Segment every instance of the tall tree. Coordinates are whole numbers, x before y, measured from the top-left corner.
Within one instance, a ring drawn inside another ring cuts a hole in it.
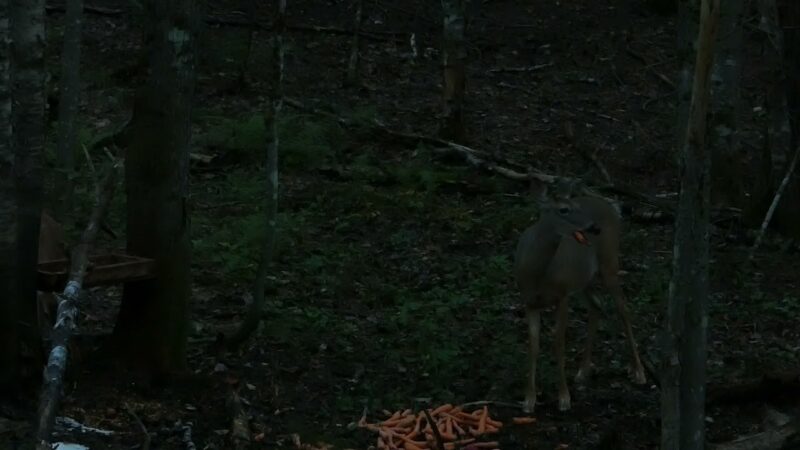
[[[17,209],[14,201],[15,191],[13,176],[14,153],[11,144],[12,133],[11,120],[11,105],[9,79],[9,0],[0,0],[0,292],[4,293],[0,298],[0,387],[9,387],[14,385],[17,368],[18,338],[16,322],[14,318],[17,294],[16,283],[16,257]]]
[[[155,279],[128,283],[124,288],[122,305],[114,333],[116,343],[128,359],[153,374],[168,374],[185,369],[188,328],[188,305],[190,294],[190,228],[187,203],[188,189],[188,160],[191,131],[190,127],[195,75],[195,41],[198,24],[197,2],[193,0],[147,0],[144,4],[147,23],[148,78],[136,95],[132,124],[133,136],[126,158],[127,232],[129,253],[155,259]]]
[[[720,11],[718,49],[712,71],[712,87],[714,94],[712,101],[713,121],[710,131],[709,142],[712,154],[712,163],[714,170],[712,177],[712,200],[723,203],[739,207],[744,199],[742,156],[738,125],[738,118],[741,95],[740,94],[744,0],[726,0],[720,4]]]
[[[61,62],[60,95],[58,117],[58,132],[56,152],[58,163],[58,176],[56,180],[56,195],[59,199],[56,203],[57,217],[62,223],[66,222],[65,214],[69,209],[71,200],[72,182],[74,171],[74,152],[76,141],[78,111],[80,98],[81,25],[82,21],[83,0],[67,0]]]
[[[682,148],[685,139],[692,89],[694,60],[696,55],[695,46],[695,41],[698,31],[699,5],[700,0],[678,0],[678,14],[676,23],[677,47],[676,53],[679,67],[677,86],[677,116],[676,139],[676,148]]]
[[[270,128],[272,133],[272,142],[267,145],[265,150],[265,195],[264,199],[265,219],[265,234],[263,238],[260,258],[253,290],[253,300],[244,320],[238,329],[227,341],[228,346],[233,348],[242,343],[256,331],[262,319],[265,303],[265,290],[270,268],[274,258],[277,236],[277,225],[279,182],[279,160],[278,156],[280,144],[279,121],[284,99],[283,85],[285,57],[283,39],[286,28],[286,0],[278,0],[275,21],[273,82],[272,105],[271,114],[265,115],[265,126]]]
[[[777,179],[779,180],[790,171],[791,161],[796,161],[796,154],[800,148],[800,2],[793,0],[778,0],[778,19],[782,34],[783,67],[785,72],[786,103],[790,133],[789,145],[786,152],[787,156],[782,162]],[[797,206],[800,202],[800,177],[795,173],[790,175],[790,179],[781,204],[776,213],[776,218],[782,231],[796,239],[800,239],[800,213]]]
[[[7,26],[11,40],[7,61],[9,70],[3,72],[9,75],[7,87],[10,97],[0,97],[0,108],[7,119],[10,108],[11,137],[8,141],[9,121],[0,122],[4,143],[0,152],[0,171],[10,171],[10,177],[0,181],[3,191],[2,212],[9,214],[3,218],[3,229],[0,233],[0,249],[3,261],[0,270],[0,283],[11,290],[3,292],[2,307],[3,321],[10,321],[9,328],[3,330],[0,345],[1,361],[10,365],[0,369],[0,377],[6,382],[22,378],[27,379],[38,374],[43,355],[37,322],[36,297],[36,277],[39,229],[42,198],[42,180],[44,153],[45,110],[44,89],[44,0],[12,0],[2,6],[8,12],[0,17],[10,19]],[[4,195],[11,194],[9,180],[13,180],[14,195]],[[8,40],[1,37],[4,49]]]
[[[707,113],[710,101],[709,86],[718,21],[720,0],[702,0],[700,8],[700,24],[694,70],[693,85],[686,130],[680,153],[680,178],[681,188],[676,218],[672,270],[666,328],[667,344],[663,354],[662,391],[662,450],[684,450],[703,449],[705,445],[705,390],[707,351],[710,179],[711,156],[706,144]]]
[[[465,71],[467,57],[465,31],[466,24],[464,0],[442,0],[443,16],[443,109],[439,132],[442,137],[463,143],[466,138],[466,131],[464,121]]]

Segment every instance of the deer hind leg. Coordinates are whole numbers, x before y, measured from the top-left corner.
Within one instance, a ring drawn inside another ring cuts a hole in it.
[[[626,304],[625,297],[620,285],[616,271],[612,272],[604,271],[602,275],[605,285],[615,299],[616,309],[622,321],[626,338],[628,349],[631,354],[631,370],[635,384],[644,384],[646,381],[644,369],[639,356],[636,343],[633,335],[630,317]]]
[[[591,375],[594,366],[592,360],[592,353],[594,341],[595,340],[600,312],[596,304],[593,294],[585,291],[584,296],[586,300],[588,309],[587,332],[584,350],[580,366],[575,378],[576,383],[583,383],[587,382]]]
[[[566,380],[565,355],[565,345],[568,310],[568,303],[566,295],[560,297],[557,303],[557,312],[556,333],[554,341],[559,381],[558,403],[560,411],[566,411],[570,409],[571,405],[570,395]]]
[[[536,404],[536,379],[537,361],[540,348],[540,310],[529,305],[526,309],[526,318],[529,337],[529,370],[524,402],[523,407],[524,412],[529,413],[533,412]]]

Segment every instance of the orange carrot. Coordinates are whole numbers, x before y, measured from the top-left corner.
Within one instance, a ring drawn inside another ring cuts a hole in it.
[[[533,417],[513,417],[512,419],[512,423],[515,424],[520,425],[536,423],[537,419]]]
[[[449,442],[444,444],[445,450],[454,450],[459,449],[463,447],[468,444],[475,442],[475,438],[471,438],[467,439],[464,439],[453,442]]]
[[[430,411],[431,416],[435,416],[443,412],[445,412],[449,411],[453,409],[453,405],[449,403],[448,403],[438,407],[432,411]]]
[[[459,425],[458,421],[457,421],[454,419],[452,423],[453,423],[453,427],[455,428],[455,433],[458,435],[462,436],[466,435],[466,433],[464,429]]]
[[[410,438],[414,438],[419,435],[422,417],[418,416],[415,420],[415,423],[413,428],[411,432],[406,435],[406,437]]]
[[[363,427],[369,430],[379,432],[381,428],[381,427],[375,424],[365,423]]]
[[[503,423],[497,420],[492,419],[491,417],[487,417],[487,425],[489,425],[496,428],[502,428],[503,424]]]
[[[477,425],[479,419],[475,417],[471,414],[465,412],[461,412],[455,415],[457,416],[455,417],[459,418],[460,422],[468,424],[473,424]]]
[[[480,417],[480,418],[478,426],[478,430],[477,430],[479,434],[483,434],[485,432],[486,428],[486,421],[488,417],[488,409],[485,405],[483,408],[483,413]]]
[[[472,447],[477,448],[482,448],[491,449],[499,447],[499,442],[495,441],[492,441],[488,442],[478,442],[470,444]]]

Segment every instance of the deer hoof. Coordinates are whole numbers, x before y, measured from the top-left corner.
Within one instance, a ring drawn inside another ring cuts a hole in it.
[[[569,392],[564,393],[566,394],[559,394],[559,411],[563,411],[561,412],[568,411],[571,407],[571,401]]]
[[[525,400],[523,403],[523,412],[527,414],[533,413],[535,408],[536,400],[535,393],[533,396],[527,395]]]
[[[645,376],[643,367],[639,366],[633,370],[633,376],[635,384],[637,384],[641,385],[646,383],[646,378]]]

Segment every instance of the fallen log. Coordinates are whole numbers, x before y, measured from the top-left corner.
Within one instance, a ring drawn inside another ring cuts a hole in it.
[[[75,329],[75,322],[78,314],[77,301],[82,289],[82,284],[88,265],[88,251],[97,236],[101,223],[113,196],[114,189],[120,177],[118,173],[123,163],[119,160],[112,163],[102,182],[97,185],[96,196],[96,205],[79,243],[72,252],[69,281],[61,294],[56,295],[58,307],[56,320],[52,334],[52,346],[43,375],[43,386],[39,404],[39,414],[36,438],[38,450],[51,450],[50,442],[56,413],[59,405],[63,383],[64,374],[68,360],[69,341]]]
[[[786,372],[788,373],[767,374],[758,379],[734,385],[711,385],[708,390],[708,404],[722,404],[777,401],[783,399],[792,400],[800,397],[800,372]]]

